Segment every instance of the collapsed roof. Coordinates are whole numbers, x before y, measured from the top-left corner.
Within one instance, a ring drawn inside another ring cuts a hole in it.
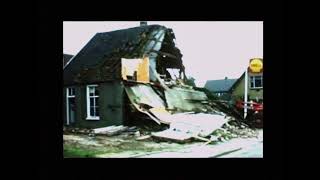
[[[120,61],[121,58],[140,58],[144,56],[148,56],[150,61],[150,69],[154,70],[155,68],[158,73],[163,74],[167,73],[165,68],[175,68],[181,70],[185,78],[184,67],[182,63],[182,55],[179,50],[175,45],[174,40],[175,36],[172,30],[163,26],[157,25],[149,25],[147,26],[142,26],[126,29],[109,32],[97,33],[64,68],[64,85],[70,85],[80,83],[88,83],[99,82],[109,80],[120,79]],[[150,80],[156,80],[154,71],[150,71]]]

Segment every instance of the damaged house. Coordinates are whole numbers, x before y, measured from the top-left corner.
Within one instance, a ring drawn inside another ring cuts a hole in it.
[[[192,86],[185,85],[186,77],[181,52],[175,45],[175,36],[172,30],[163,26],[157,25],[145,25],[137,27],[109,32],[97,33],[71,60],[64,68],[63,76],[64,80],[63,99],[63,103],[64,124],[77,127],[94,128],[115,125],[129,124],[134,122],[143,120],[157,124],[169,124],[173,121],[183,119],[196,113],[200,113],[203,120],[204,115],[210,115],[218,112],[210,104],[207,96],[203,91],[195,90]]]

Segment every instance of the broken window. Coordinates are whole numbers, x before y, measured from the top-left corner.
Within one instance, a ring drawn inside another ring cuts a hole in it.
[[[250,87],[253,88],[262,88],[263,86],[263,76],[259,75],[260,76],[251,76],[250,79]]]
[[[87,88],[87,120],[99,120],[99,92],[98,85],[88,85]]]

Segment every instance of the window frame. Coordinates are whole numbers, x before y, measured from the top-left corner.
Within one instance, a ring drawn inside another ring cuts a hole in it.
[[[255,76],[250,76],[250,84],[250,89],[262,89],[263,87],[263,75],[257,75]],[[261,77],[261,85],[262,86],[256,87],[256,79],[257,77]],[[253,86],[251,86],[252,85],[253,83]]]
[[[69,98],[75,98],[75,87],[66,87],[66,113],[67,117],[66,121],[67,125],[70,125],[69,109]],[[74,94],[72,95],[70,95],[69,90],[72,89],[74,90]]]
[[[87,100],[86,104],[87,110],[87,115],[86,120],[100,120],[100,116],[91,116],[90,113],[90,100],[91,96],[93,98],[98,98],[100,97],[100,93],[99,91],[99,95],[90,96],[89,88],[90,89],[92,87],[96,88],[100,87],[96,84],[92,84],[94,85],[87,85],[86,88],[86,97],[87,95],[86,100]],[[99,109],[99,104],[98,107]]]
[[[75,97],[75,87],[68,87],[67,90],[67,96],[68,98],[72,98]],[[74,94],[70,95],[69,90],[72,89],[73,89],[73,93]]]

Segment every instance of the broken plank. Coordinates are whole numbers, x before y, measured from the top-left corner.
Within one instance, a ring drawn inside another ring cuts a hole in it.
[[[115,127],[117,126],[112,125],[114,126],[111,126],[100,128],[93,129],[94,134],[95,133],[99,133],[110,130]]]
[[[145,111],[144,111],[148,116],[158,124],[160,125],[161,124],[159,120],[152,116],[149,112]]]
[[[102,134],[110,136],[119,134],[123,132],[128,129],[127,127],[123,127],[119,129],[109,130],[111,131],[103,132]]]
[[[143,140],[151,138],[151,136],[149,135],[145,135],[147,136],[142,136],[135,139],[137,140]]]
[[[175,131],[171,130],[173,129],[167,129],[169,130],[160,131],[162,132],[151,133],[151,136],[159,139],[166,140],[170,140],[178,142],[186,142],[190,140],[191,140],[192,136],[189,134],[183,132]]]
[[[207,142],[211,141],[209,140],[211,139],[207,139],[202,137],[196,136],[192,136],[193,138]]]
[[[114,135],[115,135],[120,133],[128,129],[128,127],[124,126],[120,125],[122,126],[111,126],[103,128],[98,128],[93,130],[94,133],[96,134],[111,135],[109,136]]]

